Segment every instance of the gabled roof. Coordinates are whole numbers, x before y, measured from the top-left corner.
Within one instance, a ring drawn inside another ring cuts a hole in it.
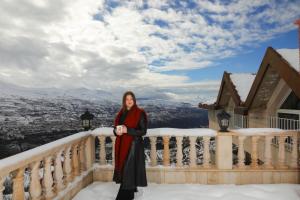
[[[295,69],[299,69],[299,54],[298,49],[293,50],[289,49],[279,49],[278,52],[274,49],[272,47],[268,47],[264,56],[257,74],[251,88],[248,96],[245,102],[245,106],[248,110],[250,108],[263,82],[268,70],[271,70],[284,80],[289,87],[294,91],[298,98],[300,98],[300,73]],[[296,61],[296,60],[298,60],[298,65]]]
[[[229,73],[225,71],[222,79],[218,95],[215,103],[211,104],[199,103],[199,107],[201,108],[208,109],[215,109],[223,105],[225,100],[226,104],[230,96],[232,98],[236,106],[239,106],[243,104],[245,100],[250,89],[252,83],[255,77],[255,74],[247,73]]]
[[[251,106],[257,95],[260,88],[265,84],[269,84],[270,90],[263,90],[259,92],[264,95],[265,101],[268,101],[279,79],[282,78],[286,83],[294,92],[299,99],[300,97],[300,74],[299,53],[299,49],[280,49],[276,50],[271,47],[268,47],[258,70],[257,75],[251,74],[231,74],[225,71],[222,79],[217,99],[214,104],[209,104],[199,103],[199,108],[210,109],[217,109],[221,107],[221,101],[223,97],[229,94],[232,98],[236,106],[235,112],[245,114]],[[228,91],[225,95],[224,90]],[[265,77],[270,76],[271,78]]]

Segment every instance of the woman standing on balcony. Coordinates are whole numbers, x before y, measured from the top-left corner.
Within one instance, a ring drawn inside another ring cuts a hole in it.
[[[115,165],[114,170],[113,179],[116,183],[120,183],[120,187],[117,195],[116,200],[130,200],[134,199],[134,192],[137,192],[137,186],[146,187],[147,185],[145,162],[144,145],[144,141],[142,136],[146,135],[147,129],[147,116],[145,111],[137,106],[135,97],[134,92],[128,91],[124,93],[122,103],[122,107],[118,113],[114,121],[114,128],[113,132],[116,137],[115,146]],[[117,125],[122,125],[122,131],[117,130]]]

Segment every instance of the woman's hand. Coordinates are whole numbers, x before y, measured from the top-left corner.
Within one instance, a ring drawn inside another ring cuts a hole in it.
[[[123,134],[120,130],[121,129],[117,129],[116,127],[116,134],[120,136]]]
[[[127,133],[127,127],[124,125],[122,125],[122,133]]]
[[[121,136],[123,133],[121,131],[117,130],[116,133],[117,135]]]

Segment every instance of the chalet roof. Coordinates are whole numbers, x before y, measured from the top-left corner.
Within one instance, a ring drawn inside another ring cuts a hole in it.
[[[237,106],[241,105],[246,99],[246,98],[251,87],[251,85],[255,77],[255,74],[247,73],[229,73],[225,71],[222,79],[218,95],[214,103],[210,103],[202,102],[199,105],[200,108],[209,109],[213,109],[227,103],[229,99],[229,97],[232,97],[236,105]]]
[[[282,78],[290,88],[294,91],[298,98],[300,98],[300,82],[299,49],[278,49],[276,50],[271,47],[268,47],[262,61],[258,71],[256,75],[243,73],[237,74],[231,74],[225,71],[222,80],[216,102],[212,104],[199,103],[199,108],[210,109],[217,109],[222,106],[222,101],[230,96],[232,97],[237,108],[237,112],[244,113],[252,106],[254,101],[261,101],[256,106],[267,103],[280,79]]]
[[[271,47],[268,47],[264,56],[257,74],[254,81],[252,85],[248,96],[245,102],[245,107],[249,108],[252,107],[255,101],[261,101],[260,105],[267,103],[277,84],[280,78],[284,80],[289,87],[294,91],[297,97],[300,98],[300,74],[298,70],[299,66],[299,60],[297,58],[299,55],[299,49],[280,49],[276,50]]]

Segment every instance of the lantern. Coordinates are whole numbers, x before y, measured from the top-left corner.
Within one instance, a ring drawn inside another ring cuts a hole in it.
[[[220,132],[228,132],[228,130],[227,130],[229,126],[229,120],[231,116],[231,115],[224,110],[223,110],[217,114],[218,122],[220,128]]]
[[[82,121],[82,127],[83,127],[85,131],[90,130],[92,125],[92,121],[94,117],[94,115],[89,112],[88,109],[87,109],[85,113],[80,116],[80,117]]]

